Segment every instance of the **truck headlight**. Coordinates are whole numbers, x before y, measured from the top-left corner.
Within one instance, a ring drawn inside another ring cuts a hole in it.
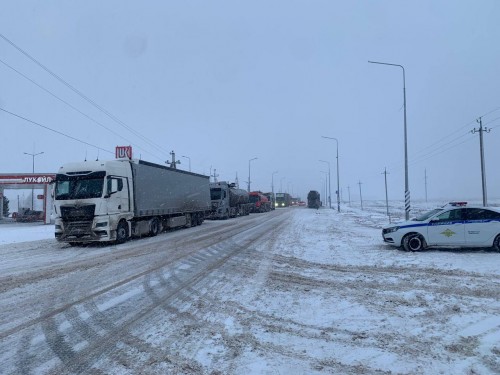
[[[98,224],[97,222],[95,227],[98,228],[102,227],[106,227],[108,226],[108,222],[99,222]]]

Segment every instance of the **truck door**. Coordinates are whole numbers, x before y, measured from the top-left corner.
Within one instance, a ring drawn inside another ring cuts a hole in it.
[[[107,204],[108,210],[108,214],[114,214],[124,212],[128,212],[130,209],[130,203],[129,192],[128,179],[123,177],[115,176],[107,176],[107,195],[108,199]]]

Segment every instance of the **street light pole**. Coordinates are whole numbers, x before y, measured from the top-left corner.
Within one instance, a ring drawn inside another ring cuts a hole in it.
[[[385,65],[394,66],[402,68],[403,76],[403,85],[404,107],[404,143],[405,165],[405,216],[406,220],[409,220],[410,215],[410,196],[408,174],[408,157],[407,136],[407,132],[406,97],[405,74],[405,70],[402,65],[389,63],[372,61],[368,61],[369,63]]]
[[[35,161],[35,156],[37,156],[42,154],[45,152],[34,153],[30,153],[24,152],[24,154],[32,156],[32,174],[34,174],[35,166],[34,159]],[[34,210],[34,188],[32,188],[32,204],[31,209]]]
[[[320,171],[320,172],[325,174],[325,184],[324,189],[325,199],[327,199],[328,191],[328,172],[324,171]]]
[[[333,137],[322,136],[322,138],[334,140],[336,141],[337,148],[336,149],[336,153],[337,173],[337,207],[339,213],[340,211],[340,197],[339,178],[339,150],[338,139]]]
[[[273,199],[275,199],[274,194],[274,175],[278,173],[278,171],[274,171],[273,173],[272,171],[272,193]]]
[[[248,170],[249,168],[248,181],[248,192],[252,191],[250,190],[251,184],[251,169],[250,164],[251,166],[251,161],[258,159],[257,157],[250,159],[248,163],[249,166]]]
[[[187,156],[183,156],[181,157],[189,159],[188,160],[189,166],[189,170],[191,173],[191,158]]]
[[[331,171],[330,167],[330,163],[328,161],[320,160],[318,161],[326,163],[328,164],[328,183],[329,197],[328,195],[329,206],[330,210],[332,208],[331,203],[331,175],[330,171]]]

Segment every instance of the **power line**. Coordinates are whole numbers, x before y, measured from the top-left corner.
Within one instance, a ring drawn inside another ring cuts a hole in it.
[[[102,151],[112,154],[114,154],[114,152],[104,149],[100,147],[84,141],[69,135],[56,130],[44,125],[17,114],[9,111],[1,107],[0,106],[0,110],[13,116],[40,127],[58,134],[76,141],[95,148]]]
[[[417,154],[421,153],[430,148],[432,148],[438,144],[437,148],[440,148],[450,143],[451,142],[449,142],[444,145],[438,145],[441,142],[447,139],[460,131],[465,128],[468,127],[476,122],[476,120],[475,119],[457,129],[449,134],[443,137],[431,144],[421,149],[414,153],[414,155],[419,155]],[[498,107],[494,109],[489,111],[480,117],[484,117],[499,110],[500,110],[500,107]],[[487,123],[489,123],[495,121],[500,118],[500,117],[497,118]],[[435,151],[431,151],[431,153],[433,152]]]
[[[129,140],[106,126],[83,112],[68,102],[56,95],[33,80],[4,61],[0,59],[0,63],[1,63],[21,76],[47,93],[68,106],[79,113],[98,125],[115,135],[126,141],[130,144],[135,144]],[[136,146],[140,149],[152,155],[161,160],[164,158],[158,156],[139,146]]]
[[[112,114],[107,110],[98,104],[93,100],[84,94],[40,62],[1,33],[0,34],[0,38],[4,39],[5,41],[24,55],[33,62],[52,76],[64,85],[88,102],[112,119],[114,121],[131,132],[135,135],[140,138],[147,143],[163,153],[167,154],[167,151],[161,148],[161,146],[157,145],[132,128]]]

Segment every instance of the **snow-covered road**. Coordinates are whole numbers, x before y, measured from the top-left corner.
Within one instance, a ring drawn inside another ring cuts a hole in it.
[[[500,374],[500,254],[486,250],[430,250],[419,253],[409,253],[384,245],[381,239],[380,228],[387,220],[379,209],[346,209],[341,214],[327,209],[292,208],[225,221],[205,222],[202,226],[170,232],[116,246],[95,246],[75,248],[57,243],[51,238],[0,245],[0,374],[53,374],[58,373],[137,374],[195,373],[200,374],[322,374],[326,373],[481,374]],[[0,244],[5,230],[3,224],[0,228]]]

